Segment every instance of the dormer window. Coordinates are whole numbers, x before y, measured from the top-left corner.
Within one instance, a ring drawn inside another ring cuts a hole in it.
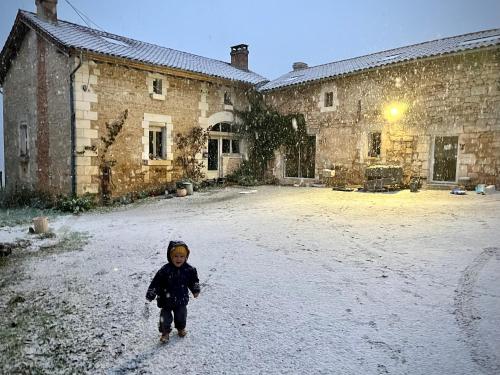
[[[153,93],[156,94],[161,95],[163,94],[162,85],[162,79],[157,78],[153,80]]]
[[[326,92],[324,98],[324,107],[333,107],[333,93],[331,90],[330,92]]]

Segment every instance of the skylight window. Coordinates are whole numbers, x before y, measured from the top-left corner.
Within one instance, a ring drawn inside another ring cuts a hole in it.
[[[103,39],[108,42],[118,45],[126,47],[130,47],[129,44],[126,43],[120,40],[107,37],[103,36],[99,36]]]
[[[500,35],[496,35],[492,36],[477,38],[460,42],[459,45],[462,46],[467,45],[484,42],[488,42],[498,40],[500,40]]]
[[[396,53],[398,54],[394,54],[383,57],[380,59],[379,60],[380,62],[385,61],[387,61],[395,59],[401,56],[403,54],[401,53]]]
[[[300,78],[304,76],[303,74],[299,75],[292,76],[283,80],[283,81],[288,82],[292,82],[299,79]]]

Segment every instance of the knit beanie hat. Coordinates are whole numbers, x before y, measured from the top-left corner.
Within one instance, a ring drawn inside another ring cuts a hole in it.
[[[167,257],[169,262],[172,262],[172,257],[174,256],[174,252],[179,252],[184,255],[186,256],[186,260],[188,258],[190,254],[190,250],[188,246],[182,241],[170,241],[167,248]]]
[[[171,248],[170,253],[171,258],[178,254],[183,256],[187,256],[188,252],[187,248],[183,245],[177,245]]]

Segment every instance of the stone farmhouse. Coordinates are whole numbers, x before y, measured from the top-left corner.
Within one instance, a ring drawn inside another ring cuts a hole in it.
[[[500,29],[493,29],[399,48],[313,67],[300,63],[295,63],[292,71],[260,87],[260,91],[266,95],[266,101],[282,113],[301,113],[305,116],[310,139],[303,142],[301,150],[278,155],[274,170],[276,175],[285,180],[289,177],[318,178],[324,169],[343,173],[346,182],[358,184],[363,180],[366,167],[375,164],[403,166],[405,178],[420,177],[426,185],[445,186],[460,184],[473,186],[478,183],[500,185]]]
[[[429,185],[446,185],[464,182],[500,185],[500,28],[442,39],[313,67],[296,62],[292,70],[272,82],[248,69],[248,45],[243,44],[231,47],[229,63],[150,44],[63,21],[57,18],[57,0],[36,0],[37,14],[20,10],[8,39],[0,55],[0,81],[4,94],[4,124],[6,189],[12,191],[21,187],[59,194],[105,193],[114,196],[171,183],[183,176],[175,162],[179,152],[175,137],[198,126],[210,132],[204,150],[196,156],[203,164],[206,178],[222,178],[237,168],[246,155],[246,144],[233,127],[237,121],[233,111],[248,108],[247,93],[256,91],[263,94],[266,102],[284,114],[300,113],[305,117],[308,138],[294,150],[278,150],[270,171],[283,183],[302,181],[313,182],[323,178],[326,171],[343,172],[348,183],[362,183],[364,168],[374,164],[394,164],[402,166],[406,177],[419,176]]]

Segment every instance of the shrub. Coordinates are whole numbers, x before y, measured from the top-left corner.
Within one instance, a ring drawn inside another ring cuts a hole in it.
[[[95,195],[86,194],[86,195],[78,197],[60,197],[56,204],[56,209],[65,212],[79,213],[85,211],[87,211],[95,207]]]
[[[17,188],[12,191],[8,193],[4,190],[0,190],[0,207],[5,208],[12,208],[29,207],[41,209],[46,209],[54,207],[54,197],[50,194],[46,192],[38,191],[33,190],[25,188]]]
[[[259,179],[257,178],[255,169],[252,168],[251,164],[247,161],[243,161],[238,169],[232,173],[226,176],[226,180],[229,182],[235,183],[242,186],[254,186],[259,184]]]

